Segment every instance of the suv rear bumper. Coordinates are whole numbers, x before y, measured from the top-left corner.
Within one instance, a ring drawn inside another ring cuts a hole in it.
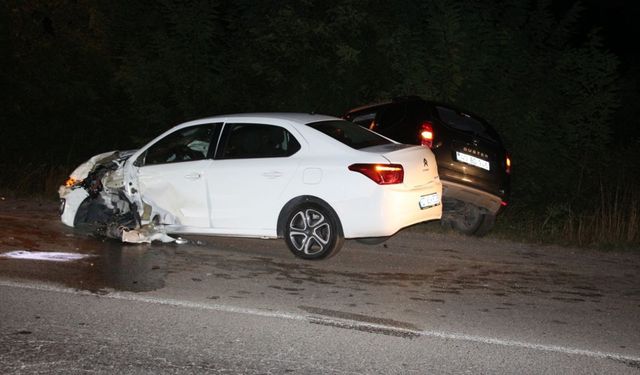
[[[473,204],[478,207],[486,209],[491,214],[496,215],[502,206],[501,205],[502,199],[495,195],[461,184],[449,181],[441,180],[443,187],[443,199],[453,199]]]

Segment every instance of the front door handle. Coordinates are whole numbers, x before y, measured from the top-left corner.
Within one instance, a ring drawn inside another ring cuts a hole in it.
[[[200,178],[202,174],[195,172],[188,174],[184,176],[186,178],[190,180],[196,180]]]

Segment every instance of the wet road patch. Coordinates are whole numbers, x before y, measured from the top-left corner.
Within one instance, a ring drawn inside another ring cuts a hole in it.
[[[146,246],[113,246],[108,242],[96,244],[93,248],[71,251],[58,250],[52,251],[40,251],[19,249],[0,252],[0,274],[10,277],[25,278],[57,283],[80,290],[86,290],[93,293],[104,294],[110,290],[140,292],[156,290],[164,287],[167,274],[166,249],[159,247],[153,248]]]

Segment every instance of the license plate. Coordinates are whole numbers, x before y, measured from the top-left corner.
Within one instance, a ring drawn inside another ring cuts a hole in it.
[[[423,209],[431,207],[440,204],[440,199],[438,193],[434,193],[426,195],[420,197],[419,204],[420,208]]]
[[[490,166],[489,162],[486,161],[471,155],[463,153],[456,151],[456,156],[457,160],[489,171],[490,170]]]

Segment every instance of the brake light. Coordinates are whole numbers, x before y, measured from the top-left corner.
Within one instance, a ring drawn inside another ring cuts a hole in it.
[[[434,136],[433,127],[432,123],[427,121],[428,122],[423,122],[420,127],[420,136],[421,144],[430,148],[432,148],[433,144]]]
[[[508,174],[512,173],[511,172],[511,160],[509,154],[506,155],[505,166],[506,164],[505,172]]]
[[[348,166],[349,170],[361,173],[380,185],[399,184],[403,182],[404,177],[404,173],[402,165],[396,164],[355,164]]]

